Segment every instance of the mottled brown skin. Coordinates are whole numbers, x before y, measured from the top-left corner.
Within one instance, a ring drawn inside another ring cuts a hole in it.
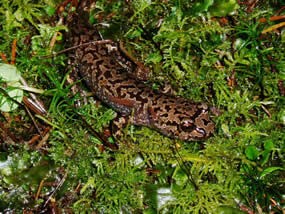
[[[200,140],[205,140],[213,134],[214,130],[214,124],[209,117],[209,109],[206,104],[200,103],[196,103],[180,97],[176,97],[154,91],[130,75],[130,72],[135,72],[139,67],[128,59],[120,50],[118,44],[109,40],[95,41],[92,32],[86,30],[85,34],[74,34],[69,38],[72,45],[79,45],[70,56],[70,60],[87,85],[94,93],[97,98],[112,108],[122,116],[126,116],[127,120],[117,120],[132,123],[130,124],[146,126],[156,130],[169,137],[176,138],[187,141]],[[89,42],[94,41],[94,43]]]

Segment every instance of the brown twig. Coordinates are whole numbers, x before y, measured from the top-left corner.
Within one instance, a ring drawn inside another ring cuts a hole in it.
[[[45,179],[42,179],[38,188],[35,198],[35,200],[38,200],[40,193],[44,183]]]
[[[72,50],[76,49],[80,47],[92,44],[96,45],[99,44],[103,44],[108,43],[113,41],[111,40],[98,40],[100,41],[96,40],[98,41],[93,41],[85,43],[70,47],[71,48],[67,48],[61,51],[47,55],[43,56],[39,56],[39,58],[43,59],[53,57],[63,53],[65,53]]]

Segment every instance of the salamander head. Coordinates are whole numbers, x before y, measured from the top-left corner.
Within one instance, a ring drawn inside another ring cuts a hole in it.
[[[150,115],[151,119],[152,126],[157,130],[165,135],[173,138],[177,138],[184,141],[195,141],[204,140],[208,138],[213,135],[214,131],[215,125],[210,119],[209,114],[209,109],[207,105],[202,103],[194,103],[184,99],[178,98],[169,98],[166,100],[163,96],[160,100],[160,105],[152,110]]]
[[[189,117],[184,118],[178,126],[179,133],[178,134],[178,138],[182,140],[188,141],[199,140],[204,140],[208,138],[213,135],[215,126],[215,124],[210,120],[209,115],[208,108],[204,108],[207,106],[202,106],[202,108],[198,112],[200,113],[195,114],[194,117],[190,115],[187,116]]]

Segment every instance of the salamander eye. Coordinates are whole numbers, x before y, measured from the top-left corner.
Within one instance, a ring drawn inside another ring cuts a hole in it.
[[[194,123],[193,120],[189,119],[183,119],[180,125],[181,129],[186,132],[188,132],[192,131],[194,127]]]
[[[199,133],[203,135],[204,136],[206,136],[206,133],[204,129],[200,128],[196,128],[195,130]]]

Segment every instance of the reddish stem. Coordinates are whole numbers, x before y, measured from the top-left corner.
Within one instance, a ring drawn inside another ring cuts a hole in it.
[[[14,65],[15,65],[16,57],[16,51],[17,45],[17,41],[18,40],[14,39],[12,45],[11,59],[11,63],[9,64]]]

